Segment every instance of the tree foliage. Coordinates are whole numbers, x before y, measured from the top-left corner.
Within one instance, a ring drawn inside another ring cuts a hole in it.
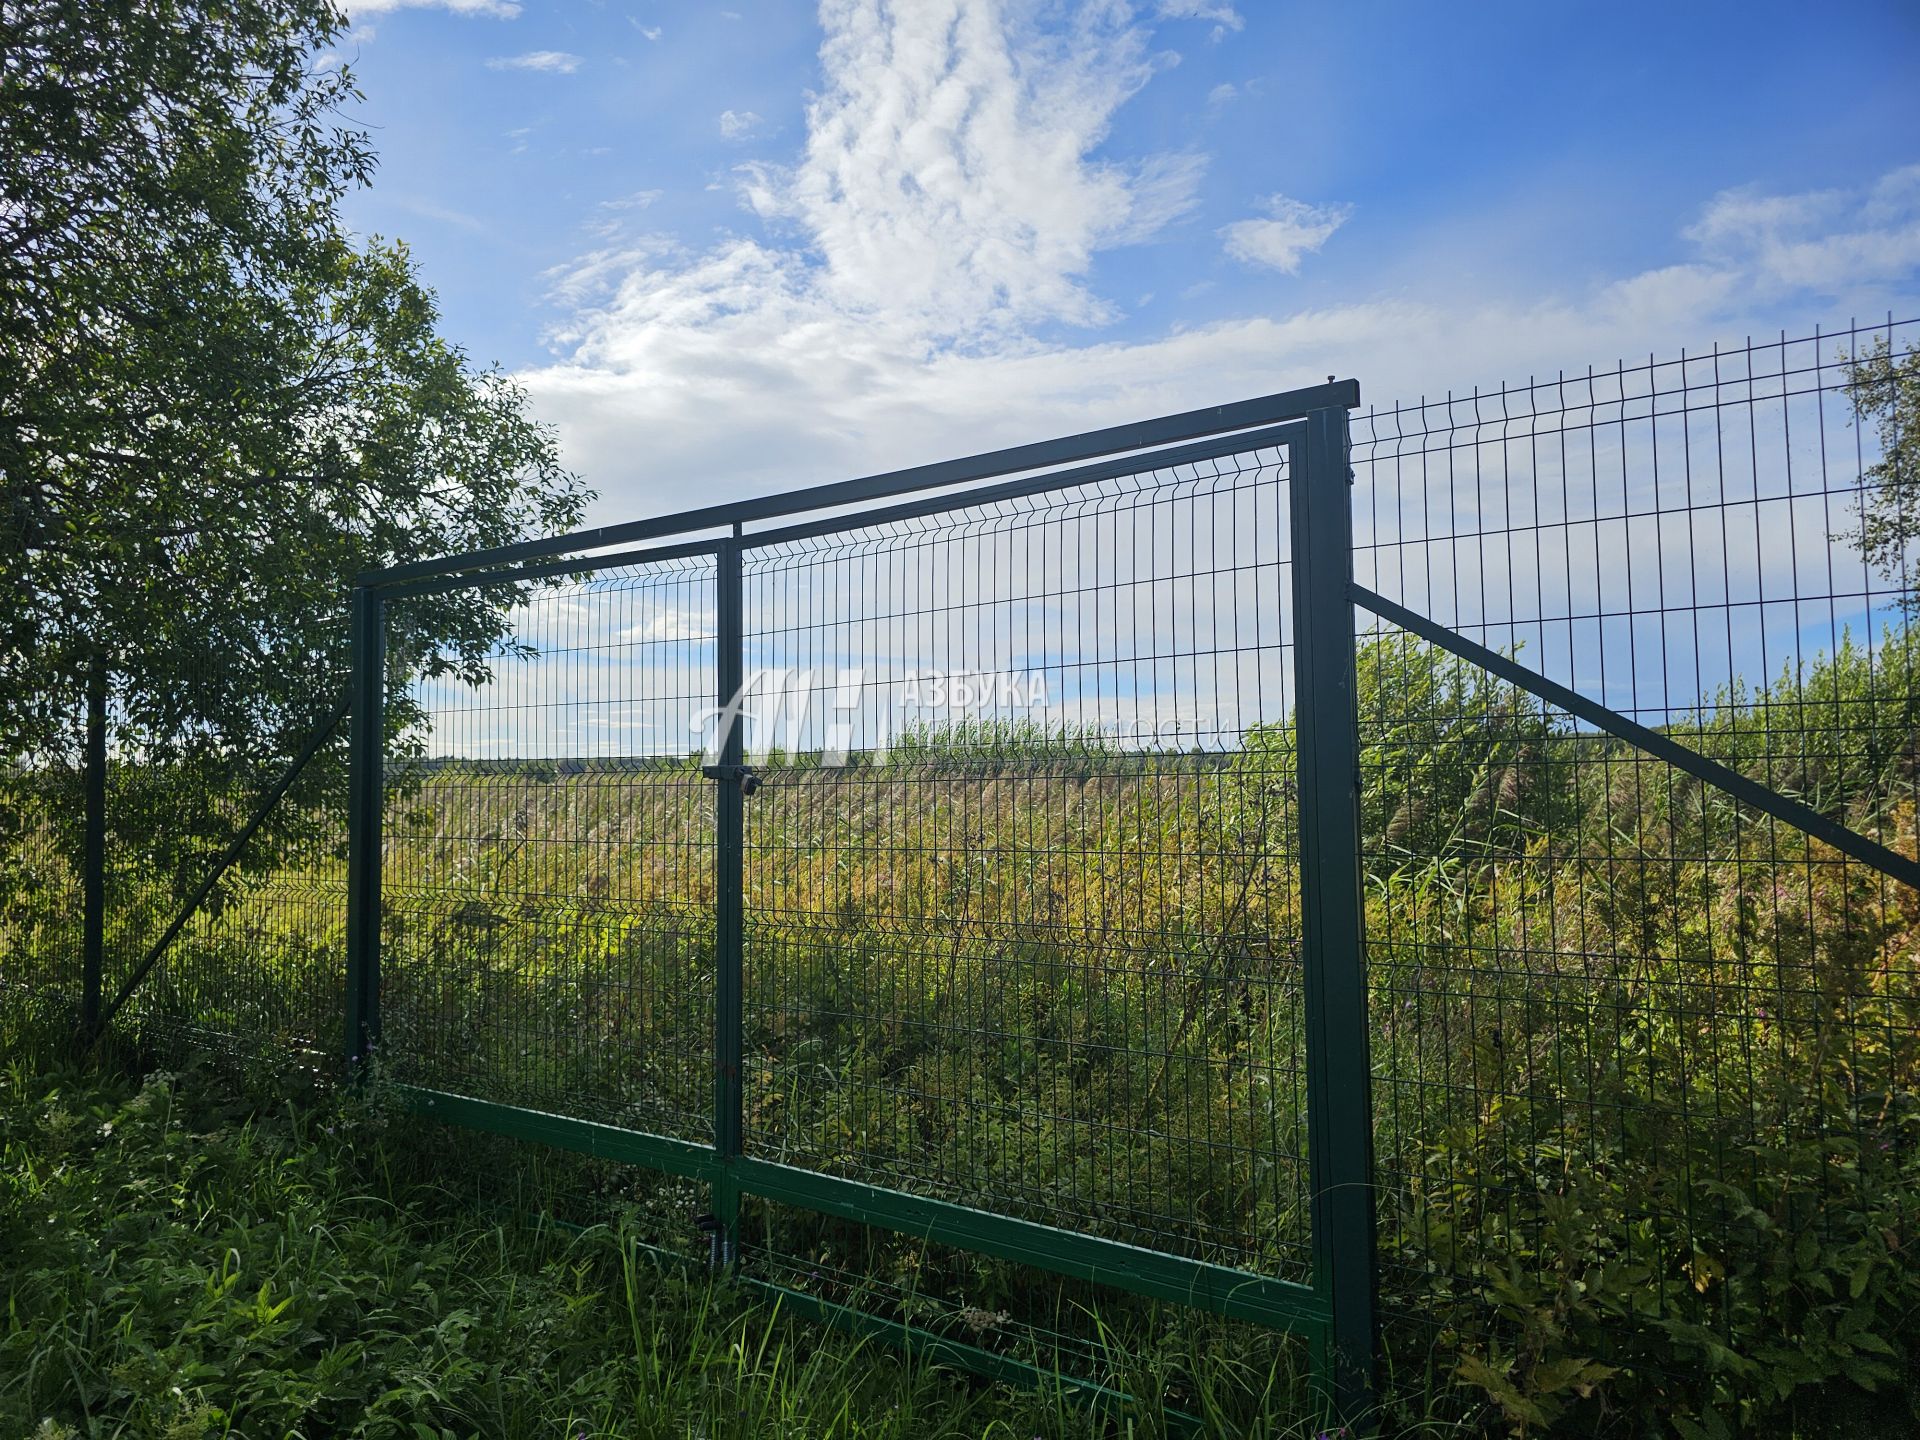
[[[350,581],[365,568],[514,540],[576,523],[585,495],[507,377],[475,368],[437,330],[437,310],[402,244],[356,240],[340,216],[341,199],[374,169],[367,137],[345,117],[357,95],[350,74],[318,59],[346,24],[327,0],[210,0],[134,5],[111,0],[0,0],[0,693],[0,749],[11,755],[73,753],[88,669],[105,662],[118,749],[166,764],[286,755],[299,746],[344,680]],[[444,599],[409,611],[417,630],[394,648],[412,664],[478,666],[503,633],[499,593]]]
[[[1871,424],[1877,433],[1879,458],[1862,472],[1863,496],[1858,533],[1837,537],[1857,547],[1870,565],[1905,591],[1905,602],[1911,607],[1916,591],[1913,548],[1920,537],[1920,403],[1920,348],[1909,347],[1904,356],[1896,355],[1886,335],[1847,361],[1848,384],[1862,425]]]

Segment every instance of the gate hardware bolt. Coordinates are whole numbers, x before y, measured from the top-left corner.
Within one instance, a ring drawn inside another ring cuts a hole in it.
[[[750,767],[719,764],[702,766],[702,773],[707,778],[718,781],[735,781],[740,785],[743,796],[751,796],[760,788],[761,778]]]

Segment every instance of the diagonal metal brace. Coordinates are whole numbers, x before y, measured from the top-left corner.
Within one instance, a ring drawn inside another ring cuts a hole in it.
[[[1920,890],[1920,863],[1871,839],[1800,802],[1787,797],[1516,662],[1356,583],[1351,587],[1354,602],[1383,619],[1495,675],[1725,792],[1736,800],[1800,830],[1902,884]]]

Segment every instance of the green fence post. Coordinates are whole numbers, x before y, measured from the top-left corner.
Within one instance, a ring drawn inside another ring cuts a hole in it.
[[[362,585],[353,591],[351,609],[351,698],[348,815],[349,846],[344,1023],[346,1057],[351,1071],[365,1062],[379,1037],[380,900],[384,790],[383,762],[384,634],[381,598],[378,592]]]
[[[714,1143],[720,1169],[713,1191],[714,1261],[730,1266],[737,1252],[740,1194],[732,1162],[742,1154],[742,1008],[744,925],[744,743],[741,707],[744,676],[743,591],[740,544],[737,538],[719,543],[716,553],[717,611],[717,700],[721,727],[716,788],[715,1041]]]
[[[106,710],[107,675],[104,658],[96,658],[88,676],[85,746],[84,840],[82,874],[83,924],[81,1022],[82,1040],[90,1043],[98,1034],[101,1018],[104,960],[107,779]]]
[[[1344,408],[1312,411],[1291,454],[1291,511],[1303,959],[1307,1023],[1308,1119],[1314,1283],[1331,1305],[1335,1402],[1345,1423],[1366,1423],[1372,1413],[1377,1272],[1373,1178],[1371,1085],[1360,854],[1358,722],[1348,424]]]

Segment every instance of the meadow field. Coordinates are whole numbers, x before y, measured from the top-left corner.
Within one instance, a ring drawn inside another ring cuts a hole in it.
[[[1362,645],[1363,832],[1383,1307],[1398,1420],[1449,1414],[1519,1433],[1894,1434],[1915,1421],[1920,1194],[1920,896],[1401,634]],[[1016,726],[963,726],[839,768],[775,754],[747,811],[746,1124],[748,1153],[1295,1279],[1308,1275],[1304,1060],[1291,728],[1267,726],[1227,752],[1145,754]],[[393,773],[385,836],[382,1074],[390,1079],[706,1142],[712,1135],[713,792],[694,759],[633,762],[411,762]],[[320,811],[310,835],[191,927],[126,1018],[149,1046],[207,1042],[277,1058],[337,1052],[344,881],[336,822]],[[1668,733],[1908,855],[1917,843],[1914,642],[1898,628],[1748,693],[1712,695]],[[1016,1348],[1027,1321],[1055,1330],[1133,1324],[1127,1304],[970,1257],[755,1206],[748,1240],[792,1282]],[[6,890],[9,985],[44,997],[73,972],[71,881],[15,865]],[[567,1191],[576,1207],[630,1206],[690,1243],[686,1188],[600,1170]],[[1221,1324],[1217,1353],[1297,1396],[1299,1355]],[[120,933],[152,932],[157,903],[116,917]],[[1165,1380],[1175,1399],[1205,1387],[1192,1363]],[[16,818],[32,810],[33,777],[15,777]],[[115,860],[132,896],[140,856]]]

